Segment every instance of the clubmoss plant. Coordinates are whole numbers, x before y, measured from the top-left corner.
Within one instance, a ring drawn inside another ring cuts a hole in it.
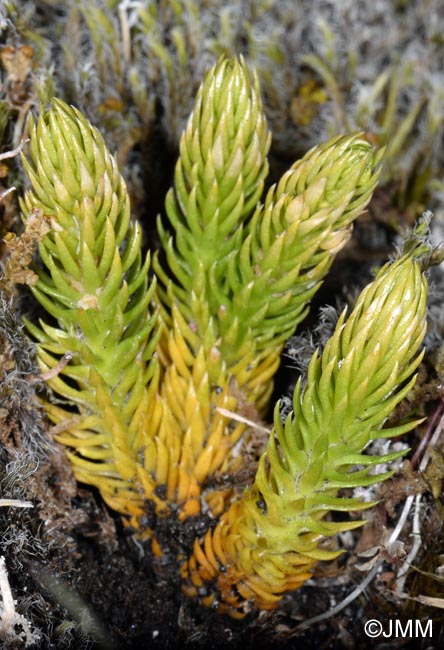
[[[424,330],[426,283],[412,252],[384,268],[361,296],[347,323],[343,314],[322,356],[313,358],[306,387],[296,386],[293,413],[282,426],[276,409],[274,430],[266,444],[237,412],[247,409],[255,421],[266,413],[283,344],[306,314],[310,301],[349,235],[353,220],[364,210],[376,185],[381,155],[361,135],[337,136],[311,150],[270,188],[262,201],[270,138],[260,99],[259,82],[242,60],[222,58],[205,76],[182,139],[172,187],[165,200],[168,225],[158,222],[163,254],[155,257],[153,280],[148,279],[149,257],[142,258],[140,226],[131,222],[126,186],[99,133],[79,111],[57,100],[30,125],[30,158],[22,158],[33,188],[21,200],[24,218],[40,210],[52,228],[38,243],[42,265],[31,291],[54,321],[26,324],[38,343],[39,362],[57,399],[45,403],[59,442],[66,445],[77,479],[98,487],[107,503],[122,514],[141,535],[150,535],[155,553],[162,553],[153,530],[142,527],[146,501],[164,518],[176,512],[181,520],[204,511],[220,520],[203,541],[196,539],[193,556],[181,566],[190,596],[216,580],[216,599],[209,590],[203,601],[239,617],[252,606],[268,609],[276,605],[284,592],[302,584],[316,559],[333,556],[317,548],[322,537],[359,525],[324,521],[329,511],[363,509],[367,504],[337,496],[338,489],[381,481],[389,475],[369,476],[371,466],[394,459],[398,454],[373,458],[361,453],[372,439],[408,432],[415,422],[386,431],[380,430],[387,416],[412,387]],[[250,450],[256,446],[262,453],[253,485],[242,493],[235,477],[247,457],[255,468],[259,457]],[[386,337],[387,321],[396,327],[395,344]]]
[[[274,426],[265,451],[261,457],[253,486],[229,506],[214,530],[208,531],[203,544],[195,543],[194,555],[188,565],[194,585],[201,588],[206,581],[217,580],[219,594],[206,596],[208,603],[218,603],[219,610],[232,612],[239,607],[243,610],[249,601],[264,609],[273,609],[285,591],[296,588],[310,576],[310,569],[316,561],[335,558],[338,552],[319,549],[319,539],[362,525],[362,521],[333,522],[323,520],[329,511],[361,510],[375,505],[352,497],[337,496],[340,489],[370,485],[386,479],[392,472],[376,474],[369,472],[376,464],[390,462],[403,455],[403,451],[375,457],[362,453],[371,441],[381,437],[393,437],[411,430],[418,422],[412,421],[396,427],[381,429],[387,417],[412,388],[416,379],[412,374],[420,362],[423,354],[416,354],[425,334],[427,285],[418,262],[408,255],[381,268],[374,282],[364,289],[348,319],[343,312],[322,354],[315,353],[309,365],[306,386],[299,381],[294,392],[293,411],[282,424],[278,405],[275,411]]]
[[[42,369],[54,369],[68,351],[72,362],[63,370],[66,380],[55,374],[48,382],[49,386],[78,406],[80,417],[54,405],[47,405],[49,415],[56,423],[65,422],[58,440],[75,448],[78,453],[71,456],[79,480],[100,485],[105,500],[118,511],[140,512],[141,499],[135,485],[138,450],[144,445],[139,441],[133,449],[132,443],[142,429],[140,419],[152,392],[156,390],[158,371],[154,350],[157,340],[152,334],[155,318],[150,312],[149,305],[153,295],[154,283],[148,284],[149,256],[143,261],[140,247],[141,231],[139,226],[131,223],[129,199],[114,158],[108,153],[100,135],[78,111],[54,100],[52,112],[30,126],[32,166],[23,160],[35,191],[26,195],[22,207],[28,216],[37,208],[50,220],[53,229],[39,243],[39,251],[48,271],[40,271],[39,280],[31,290],[49,314],[57,320],[58,328],[41,322],[41,329],[28,322],[29,329],[39,341],[39,356]]]

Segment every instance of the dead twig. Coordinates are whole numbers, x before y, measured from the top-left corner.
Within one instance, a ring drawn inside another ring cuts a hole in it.
[[[27,508],[34,507],[33,503],[29,501],[25,501],[21,500],[4,498],[0,498],[0,507],[8,507],[13,506],[11,507]]]
[[[421,499],[421,495],[411,496],[406,499],[403,509],[396,526],[390,536],[386,546],[389,547],[395,543],[403,530],[414,501],[415,501],[415,509],[413,521],[413,527],[411,535],[414,541],[411,550],[400,569],[396,583],[399,595],[404,597],[403,588],[408,571],[421,545],[420,522],[419,516]],[[382,555],[361,583],[344,599],[334,607],[323,613],[309,619],[297,626],[295,633],[303,630],[315,624],[334,616],[344,609],[363,592],[377,574],[384,560]],[[444,415],[442,415],[444,404],[441,402],[424,436],[427,442],[421,446],[421,451],[425,452],[419,465],[419,469],[422,473],[426,469],[430,456],[430,448],[435,448],[444,428]],[[433,429],[440,414],[441,418],[435,429]],[[417,464],[421,453],[415,455]]]
[[[253,428],[264,432],[270,435],[272,430],[262,426],[256,422],[232,411],[221,407],[216,407],[215,410],[221,414],[234,420],[245,424]]]
[[[22,140],[16,148],[12,150],[7,151],[3,153],[0,153],[0,161],[3,160],[15,157],[17,155],[21,152],[24,146],[28,141],[29,143],[29,137],[28,139]]]
[[[409,496],[404,507],[403,514],[408,503],[410,508],[415,499],[415,508],[411,536],[413,539],[412,547],[401,568],[398,573],[398,577],[396,581],[397,590],[399,594],[403,593],[405,581],[409,570],[421,546],[422,542],[420,527],[420,516],[419,518],[421,499],[421,495]],[[441,415],[439,422],[430,439],[429,428],[431,432],[433,426],[436,421],[436,417],[431,423],[428,428],[424,437],[427,437],[429,441],[426,449],[419,466],[419,471],[424,473],[430,458],[430,449],[435,448],[444,428],[444,415]],[[442,414],[443,408],[443,403],[441,402],[440,407],[436,412]]]
[[[32,383],[36,383],[42,381],[46,381],[55,377],[59,374],[72,359],[73,357],[72,353],[66,352],[60,360],[54,367],[43,373],[39,375],[28,375],[28,381]]]

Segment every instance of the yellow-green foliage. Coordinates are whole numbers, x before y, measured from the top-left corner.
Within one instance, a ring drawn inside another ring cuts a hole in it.
[[[211,479],[235,477],[251,446],[260,444],[255,429],[229,415],[247,406],[254,419],[266,411],[284,342],[308,311],[309,302],[350,233],[352,221],[363,211],[377,183],[380,154],[360,135],[338,136],[306,153],[260,201],[268,168],[267,155],[270,140],[256,78],[241,59],[221,59],[206,75],[182,138],[173,187],[165,199],[169,226],[158,225],[165,258],[155,257],[153,281],[148,282],[148,259],[142,260],[140,228],[130,222],[128,194],[115,162],[99,134],[78,111],[57,100],[30,128],[30,160],[24,162],[33,187],[21,203],[25,219],[38,208],[50,219],[51,230],[38,245],[43,264],[33,294],[57,323],[27,324],[37,341],[42,369],[60,372],[47,383],[67,405],[45,404],[49,415],[56,424],[57,439],[67,446],[77,479],[98,486],[108,504],[129,518],[137,529],[147,501],[153,501],[157,513],[166,516],[176,510],[182,519],[206,509],[221,520],[182,568],[190,595],[216,578],[223,610],[241,616],[249,603],[267,609],[277,604],[283,592],[301,585],[314,561],[326,555],[317,548],[320,538],[357,525],[322,521],[329,510],[356,510],[365,506],[358,500],[337,498],[337,490],[383,480],[388,474],[369,476],[368,467],[398,456],[369,457],[362,453],[369,441],[387,434],[380,429],[389,413],[415,383],[410,377],[420,360],[417,352],[423,336],[426,287],[418,262],[409,254],[381,270],[374,283],[364,291],[347,323],[342,316],[322,356],[313,358],[306,387],[295,389],[294,412],[283,427],[276,410],[275,424],[252,486],[240,496],[233,484],[223,489],[211,487]],[[386,433],[392,435],[411,429],[412,423]],[[158,553],[155,531],[139,531],[150,535]],[[397,330],[387,336],[387,321]]]
[[[54,99],[52,111],[30,126],[32,163],[23,162],[35,190],[27,193],[22,203],[23,212],[28,215],[36,208],[50,219],[52,230],[39,244],[39,253],[48,271],[39,271],[39,281],[32,289],[35,296],[57,323],[57,327],[41,322],[39,328],[29,322],[28,326],[39,342],[39,359],[43,369],[53,368],[68,350],[73,360],[64,370],[64,378],[55,375],[48,383],[52,388],[78,406],[80,417],[48,403],[48,412],[55,422],[68,421],[58,439],[79,452],[71,457],[78,478],[92,484],[103,485],[103,493],[110,505],[120,510],[131,509],[131,502],[141,502],[134,480],[138,458],[133,439],[140,435],[142,413],[147,407],[150,383],[156,391],[157,364],[153,357],[156,341],[152,334],[155,319],[149,312],[155,284],[148,285],[149,257],[142,261],[140,227],[130,221],[130,205],[124,182],[100,135],[78,111]]]
[[[203,583],[215,579],[222,598],[221,611],[233,612],[236,608],[246,609],[244,602],[252,600],[265,609],[273,608],[283,592],[299,586],[310,576],[310,570],[315,561],[335,558],[339,553],[318,549],[319,539],[359,526],[363,521],[339,522],[323,521],[329,511],[361,510],[375,505],[357,498],[337,496],[339,490],[374,484],[390,476],[391,472],[375,474],[368,471],[378,463],[387,463],[401,456],[403,451],[377,457],[361,453],[376,438],[397,436],[411,430],[418,422],[413,422],[387,429],[381,428],[387,417],[413,387],[416,377],[412,375],[423,357],[416,354],[425,333],[427,284],[418,262],[407,255],[382,268],[374,281],[363,290],[347,321],[343,312],[322,354],[315,353],[310,362],[306,385],[302,388],[300,379],[294,391],[293,410],[283,425],[276,407],[273,428],[265,451],[261,457],[253,486],[228,508],[213,531],[209,531],[201,548],[198,541],[188,566],[194,587],[202,587]]]

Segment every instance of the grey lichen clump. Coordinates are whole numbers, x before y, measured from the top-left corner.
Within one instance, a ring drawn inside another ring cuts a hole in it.
[[[0,8],[0,27],[7,43],[1,59],[7,79],[2,92],[4,106],[21,114],[39,99],[46,103],[53,94],[75,104],[104,131],[112,151],[117,150],[120,164],[128,163],[126,170],[136,193],[143,193],[141,178],[147,160],[155,166],[156,161],[146,145],[156,139],[160,122],[165,139],[174,150],[178,143],[204,70],[221,55],[242,54],[257,71],[265,99],[265,109],[274,137],[273,151],[294,159],[315,144],[339,132],[367,131],[377,145],[387,145],[383,179],[396,203],[416,217],[424,207],[441,207],[443,153],[439,143],[443,133],[444,98],[442,90],[444,11],[439,0],[403,2],[356,3],[351,0],[306,0],[296,3],[291,0],[263,0],[253,3],[190,0],[171,3],[116,2],[112,0],[68,1],[54,14],[50,3],[38,10],[33,1],[11,0]],[[23,45],[31,48],[28,71]],[[145,159],[138,154],[142,147]]]

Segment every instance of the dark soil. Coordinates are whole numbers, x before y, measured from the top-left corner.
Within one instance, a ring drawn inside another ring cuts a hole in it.
[[[315,578],[298,591],[287,596],[278,610],[270,613],[252,613],[240,622],[219,614],[182,595],[176,556],[190,552],[193,539],[207,529],[210,523],[205,517],[178,522],[174,515],[156,520],[147,507],[147,516],[164,552],[161,558],[153,557],[149,541],[139,541],[114,513],[108,511],[97,493],[84,486],[77,486],[62,449],[50,451],[37,469],[30,461],[32,454],[17,447],[17,435],[13,426],[15,418],[6,417],[2,424],[3,450],[0,458],[3,475],[4,495],[30,499],[36,506],[32,509],[0,508],[2,543],[12,589],[20,612],[44,633],[36,647],[43,649],[88,648],[123,650],[185,648],[207,649],[238,648],[256,650],[264,648],[348,649],[361,648],[440,648],[444,632],[440,610],[420,607],[416,603],[398,599],[390,587],[401,561],[388,557],[374,581],[345,609],[306,629],[297,631],[302,623],[341,602],[368,574],[354,568],[368,559],[359,559],[354,552],[379,544],[385,526],[393,527],[403,500],[414,484],[413,474],[404,472],[383,486],[383,505],[374,510],[367,525],[342,542],[352,549],[333,564],[318,567]],[[389,631],[390,621],[427,620],[427,616],[434,616],[433,638],[367,639],[363,624],[369,619],[377,619]],[[422,534],[428,542],[415,563],[434,575],[444,548],[439,509],[429,497]],[[415,593],[430,593],[430,584],[426,587],[426,578],[416,575]],[[7,442],[5,425],[9,422],[11,438]],[[23,647],[19,645],[2,645],[7,650]]]
[[[177,557],[189,555],[194,538],[202,535],[213,522],[203,516],[179,523],[174,514],[156,519],[147,503],[147,522],[154,530],[163,552],[161,559],[153,556],[149,541],[140,541],[118,516],[108,510],[95,490],[76,484],[63,450],[54,446],[36,394],[45,389],[34,379],[38,373],[33,361],[33,349],[23,332],[19,314],[24,310],[13,295],[5,294],[0,321],[0,481],[3,498],[32,500],[34,509],[0,508],[1,554],[5,556],[11,588],[19,610],[42,634],[39,642],[33,646],[42,650],[59,649],[160,650],[178,648],[259,650],[263,648],[314,649],[408,648],[429,649],[444,647],[444,617],[440,608],[427,608],[413,599],[400,598],[392,588],[398,570],[411,544],[408,525],[402,537],[406,553],[394,557],[381,543],[386,528],[393,528],[407,493],[436,492],[426,481],[442,487],[444,469],[436,459],[434,471],[421,482],[409,465],[380,489],[381,505],[371,512],[368,525],[339,540],[347,551],[336,563],[318,567],[315,576],[301,590],[285,597],[279,609],[270,613],[252,613],[239,622],[206,608],[182,593]],[[379,222],[378,202],[372,204],[375,213],[358,224],[356,234],[346,252],[341,256],[316,300],[305,327],[308,331],[315,324],[320,306],[347,302],[370,278],[372,265],[384,259],[393,242],[393,233]],[[440,568],[443,563],[442,505],[428,494],[423,497],[422,528],[423,545],[404,591],[414,597],[424,594],[441,598]],[[355,566],[369,560],[357,557],[358,551],[381,545],[385,556],[377,577],[345,608],[302,630],[302,623],[329,610],[349,595],[366,577],[367,571],[359,572]],[[433,362],[424,365],[418,390],[405,408],[407,413],[416,408],[423,414],[432,413],[442,396]],[[433,636],[388,634],[394,620],[406,626],[409,620],[425,623],[433,617]],[[276,397],[290,390],[295,375],[287,359],[283,362],[277,385]],[[371,618],[380,621],[387,634],[373,639],[366,636],[363,625]],[[0,649],[15,650],[24,645],[0,644]],[[412,434],[411,447],[418,446],[417,434]]]

